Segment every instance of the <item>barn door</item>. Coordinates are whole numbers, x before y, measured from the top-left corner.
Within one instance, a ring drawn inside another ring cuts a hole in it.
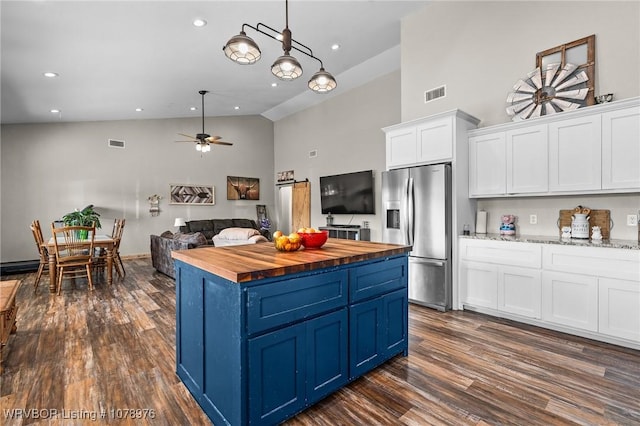
[[[306,181],[304,182],[297,182],[293,184],[292,203],[292,232],[302,227],[307,227],[311,226],[310,221],[310,182]]]

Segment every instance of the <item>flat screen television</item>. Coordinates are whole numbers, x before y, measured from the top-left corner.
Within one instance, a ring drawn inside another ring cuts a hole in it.
[[[374,179],[373,170],[364,171],[320,177],[320,193],[322,214],[375,214]]]

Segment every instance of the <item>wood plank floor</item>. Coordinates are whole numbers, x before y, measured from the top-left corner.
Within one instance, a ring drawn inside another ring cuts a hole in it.
[[[608,424],[640,425],[640,352],[469,312],[442,313],[410,304],[410,356],[396,358],[288,421],[288,425],[549,425],[563,424],[602,425]],[[149,258],[125,260],[127,276],[110,287],[98,281],[94,292],[88,292],[84,283],[78,283],[74,289],[66,281],[61,296],[49,295],[46,278],[35,296],[32,287],[34,274],[5,276],[1,279],[24,279],[18,295],[18,333],[11,336],[3,357],[5,370],[0,379],[0,425],[94,425],[99,424],[146,425],[209,425],[209,421],[175,374],[175,282],[152,269]],[[146,419],[123,419],[126,409],[151,410],[128,413],[147,415]],[[41,418],[55,413],[47,410],[58,410],[57,418]],[[8,418],[22,414],[22,418]]]

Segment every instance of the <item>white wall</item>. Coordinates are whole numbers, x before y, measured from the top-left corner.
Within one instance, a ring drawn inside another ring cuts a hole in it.
[[[296,181],[308,178],[311,183],[311,226],[317,227],[326,225],[326,216],[321,214],[319,191],[319,176],[328,175],[373,169],[375,173],[376,215],[335,215],[334,223],[361,225],[363,220],[370,222],[372,240],[377,241],[381,240],[381,207],[380,190],[381,172],[385,170],[385,137],[380,128],[400,122],[400,71],[381,77],[360,87],[334,97],[318,105],[287,117],[274,123],[275,157],[275,172],[294,169]],[[309,158],[310,150],[317,150],[317,157]]]
[[[457,108],[481,119],[480,127],[509,122],[505,111],[507,95],[517,81],[534,68],[536,53],[592,34],[596,35],[595,94],[614,93],[614,100],[640,96],[640,2],[588,1],[548,2],[534,1],[484,2],[437,1],[403,19],[401,37],[402,120],[406,121]],[[519,234],[557,235],[556,223],[560,209],[571,209],[579,204],[594,209],[610,209],[614,225],[611,238],[636,240],[638,228],[626,226],[626,214],[638,214],[640,199],[638,194],[605,196],[512,198],[478,200],[478,207],[489,212],[489,232],[497,232],[500,214],[510,213],[519,216]],[[448,87],[446,97],[424,104],[424,91],[444,84]],[[538,225],[529,225],[529,214],[538,214]]]
[[[126,223],[121,249],[123,255],[149,253],[149,235],[173,230],[174,217],[193,219],[238,217],[256,219],[255,204],[265,204],[270,212],[274,209],[273,123],[260,116],[206,118],[205,129],[232,142],[233,146],[213,146],[211,152],[200,155],[193,144],[173,142],[184,138],[176,133],[195,134],[201,127],[201,119],[142,120],[18,125],[3,125],[1,129],[1,254],[2,262],[36,259],[37,255],[29,225],[33,219],[40,220],[45,236],[50,235],[50,223],[70,211],[94,203],[101,217],[104,232],[109,234],[114,217],[125,217]],[[169,205],[169,187],[171,183],[213,184],[215,188],[215,206]],[[228,175],[260,178],[260,201],[226,201],[226,179]],[[154,194],[162,195],[160,216],[150,217],[147,198]],[[108,138],[126,141],[126,149],[108,148]]]

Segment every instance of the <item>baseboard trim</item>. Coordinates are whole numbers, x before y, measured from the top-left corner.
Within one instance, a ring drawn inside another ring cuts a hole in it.
[[[23,261],[5,262],[0,264],[0,275],[4,276],[14,274],[24,273],[37,271],[40,263],[39,260],[27,260]]]

